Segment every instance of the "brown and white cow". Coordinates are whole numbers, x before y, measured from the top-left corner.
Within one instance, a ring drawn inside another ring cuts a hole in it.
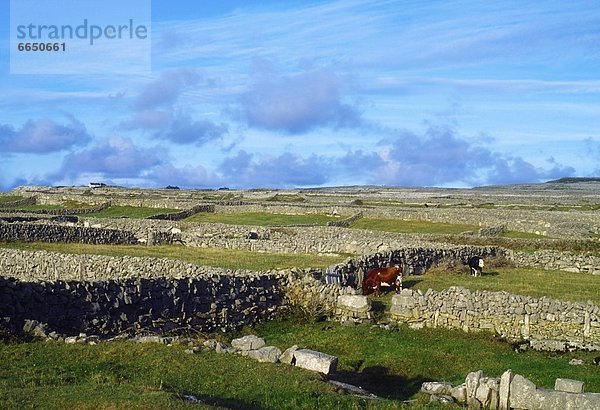
[[[402,288],[402,275],[403,271],[401,266],[395,264],[395,266],[384,268],[375,268],[370,270],[363,281],[362,288],[363,286],[363,295],[368,295],[373,289],[376,296],[380,296],[380,290],[382,286],[389,286],[387,287],[395,286],[397,294]]]

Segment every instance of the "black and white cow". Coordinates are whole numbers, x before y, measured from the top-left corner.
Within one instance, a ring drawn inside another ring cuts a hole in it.
[[[470,269],[470,272],[474,277],[481,276],[483,268],[484,268],[484,259],[478,256],[472,256],[468,261],[468,265]]]

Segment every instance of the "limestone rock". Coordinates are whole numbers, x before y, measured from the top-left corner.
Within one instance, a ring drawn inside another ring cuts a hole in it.
[[[304,349],[295,350],[294,356],[296,360],[296,366],[306,369],[327,374],[335,372],[337,368],[338,358],[334,356],[312,350]]]
[[[294,353],[300,348],[296,345],[293,345],[293,346],[287,349],[283,352],[279,358],[280,363],[290,364],[294,364]]]
[[[464,384],[462,384],[451,389],[450,394],[458,403],[466,403],[467,399],[467,393],[466,384],[462,383]]]
[[[366,296],[358,295],[340,295],[337,300],[337,304],[338,308],[344,309],[357,312],[369,312],[371,309],[371,301]]]
[[[572,393],[584,393],[584,382],[580,381],[562,378],[556,378],[554,390]]]
[[[237,350],[243,351],[256,350],[261,348],[266,345],[265,340],[254,335],[244,336],[244,337],[232,340],[231,346]]]
[[[276,363],[279,359],[281,355],[281,350],[274,346],[266,346],[256,350],[252,350],[248,351],[248,357],[252,358],[260,362],[265,362]]]
[[[528,408],[528,403],[530,403],[530,399],[535,395],[536,389],[536,385],[532,382],[522,376],[517,374],[513,378],[510,384],[510,406],[513,408]]]
[[[500,379],[499,396],[499,410],[510,410],[510,399],[509,401],[510,393],[510,384],[513,377],[512,372],[510,369],[503,373]]]
[[[450,383],[438,382],[424,382],[421,387],[421,391],[428,394],[439,395],[447,395],[451,394],[452,387]]]

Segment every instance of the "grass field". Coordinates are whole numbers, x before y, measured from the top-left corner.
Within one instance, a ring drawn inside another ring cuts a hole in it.
[[[186,347],[142,344],[124,341],[102,342],[96,345],[64,344],[53,342],[0,342],[0,395],[3,409],[38,408],[55,409],[72,408],[85,409],[208,408],[257,409],[335,409],[357,408],[384,409],[407,408],[427,408],[427,396],[418,392],[422,382],[433,380],[461,384],[468,372],[482,369],[490,376],[498,376],[509,368],[543,387],[552,388],[556,377],[562,377],[585,381],[587,391],[600,392],[600,372],[590,363],[595,354],[589,352],[560,354],[531,352],[516,354],[510,346],[488,334],[469,334],[441,329],[410,330],[406,326],[394,327],[388,331],[366,325],[348,327],[332,322],[311,322],[273,321],[244,332],[257,334],[282,350],[294,344],[334,355],[339,358],[338,371],[329,378],[360,386],[380,396],[382,400],[371,401],[342,393],[324,381],[318,374],[283,364],[258,363],[246,357],[208,352],[191,355],[184,353]],[[182,401],[183,395],[192,395],[203,401],[202,405]],[[567,363],[573,358],[584,359],[584,366],[572,366]],[[235,336],[230,334],[216,336],[222,339]]]
[[[12,195],[0,195],[0,205],[4,202],[13,202],[24,199],[22,196]]]
[[[511,268],[494,268],[484,269],[484,275],[476,278],[466,273],[462,274],[448,273],[441,270],[431,270],[422,275],[407,276],[404,281],[404,286],[425,291],[430,288],[438,291],[453,286],[461,286],[472,290],[505,291],[511,293],[538,297],[545,296],[556,299],[566,300],[574,302],[583,302],[592,301],[595,305],[600,306],[600,276],[551,270],[528,268]]]
[[[120,218],[122,217],[142,219],[151,216],[159,214],[178,212],[178,209],[162,208],[135,207],[133,206],[113,206],[102,211],[90,214],[86,214],[85,217],[104,218]]]
[[[179,260],[200,265],[205,265],[235,269],[246,269],[258,271],[296,267],[306,268],[311,267],[324,268],[332,264],[341,262],[349,255],[327,256],[307,254],[280,254],[258,253],[248,251],[213,248],[197,248],[172,245],[154,246],[119,245],[92,245],[73,243],[10,242],[0,242],[0,247],[25,250],[42,250],[75,254],[93,254],[113,256],[130,256],[168,258]]]
[[[265,226],[278,226],[301,225],[318,225],[325,226],[329,221],[341,219],[321,214],[288,215],[286,214],[260,213],[198,213],[186,219],[185,222],[195,222],[220,223],[242,225]]]

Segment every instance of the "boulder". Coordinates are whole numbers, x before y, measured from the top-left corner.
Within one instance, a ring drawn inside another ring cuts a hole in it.
[[[337,300],[337,307],[341,309],[364,313],[371,311],[371,302],[366,296],[358,295],[340,295]]]
[[[231,346],[237,350],[242,351],[256,350],[261,348],[266,345],[265,340],[254,335],[244,336],[244,337],[232,340]]]
[[[451,389],[450,394],[455,400],[456,402],[461,403],[466,403],[467,401],[467,393],[466,384],[462,383],[464,384],[462,384]]]
[[[256,350],[252,350],[248,351],[248,357],[252,358],[260,362],[276,363],[279,359],[281,355],[281,350],[274,346],[267,346]]]
[[[450,383],[440,382],[424,382],[421,387],[421,391],[428,394],[441,395],[447,395],[451,394],[452,387]]]
[[[509,401],[510,393],[510,384],[512,380],[513,375],[510,369],[503,373],[500,379],[499,394],[499,407],[498,405],[499,410],[510,410],[510,399]]]
[[[534,383],[520,375],[516,374],[512,379],[510,383],[510,408],[529,408],[529,405],[531,402],[532,397],[534,397],[536,392],[536,386]]]
[[[294,364],[294,353],[300,348],[296,345],[293,345],[293,346],[287,349],[283,352],[279,358],[280,363],[290,364]]]
[[[584,393],[584,382],[580,381],[563,378],[556,378],[555,385],[554,389],[558,391],[573,393]]]
[[[311,350],[305,349],[299,349],[294,352],[294,356],[296,361],[296,366],[306,369],[327,374],[335,372],[337,368],[338,358],[334,356]]]

